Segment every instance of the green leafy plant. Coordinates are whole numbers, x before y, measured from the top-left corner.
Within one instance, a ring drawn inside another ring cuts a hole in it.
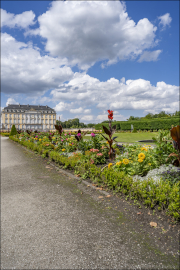
[[[100,150],[102,146],[101,141],[103,140],[101,136],[98,134],[97,135],[93,133],[91,133],[91,139],[92,145],[94,149],[99,149]]]
[[[102,134],[101,134],[107,141],[109,145],[109,147],[107,147],[109,150],[108,155],[109,153],[109,158],[111,159],[115,159],[115,150],[112,146],[114,141],[117,137],[113,137],[112,139],[112,135],[115,133],[116,129],[116,125],[115,124],[112,128],[113,111],[109,110],[108,111],[109,125],[109,129],[103,125],[102,125],[104,132],[110,137],[108,138]]]
[[[180,182],[180,170],[178,167],[178,171],[166,171],[161,173],[162,179],[165,181],[169,181],[171,185],[175,185],[173,184]]]

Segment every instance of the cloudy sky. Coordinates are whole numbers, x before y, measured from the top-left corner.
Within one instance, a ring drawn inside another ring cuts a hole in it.
[[[179,109],[179,1],[62,1],[1,1],[1,108],[11,104],[16,104],[47,105],[55,109],[62,121],[75,118],[79,118],[82,123],[97,123],[107,120],[107,109],[114,110],[114,120],[126,120],[130,115],[142,117],[150,112],[154,114],[163,111],[171,113]]]

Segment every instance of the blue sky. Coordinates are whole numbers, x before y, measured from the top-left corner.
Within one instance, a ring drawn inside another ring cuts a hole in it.
[[[107,120],[107,109],[114,110],[114,120],[126,120],[130,115],[142,117],[150,112],[154,114],[163,110],[168,113],[172,113],[179,109],[179,1],[92,1],[1,1],[1,108],[11,104],[32,104],[48,105],[55,109],[58,117],[60,116],[62,121],[78,117],[83,123],[97,123]]]

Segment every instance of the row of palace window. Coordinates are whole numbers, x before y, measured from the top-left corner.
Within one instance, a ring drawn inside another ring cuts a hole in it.
[[[10,118],[14,116],[14,118],[20,118],[20,114],[16,115],[18,114],[11,115],[13,114],[9,114],[9,116]],[[25,118],[25,116],[27,120],[28,116],[25,114],[23,115],[22,113],[22,118]],[[45,118],[47,118],[51,119],[51,115],[50,114],[48,118],[48,115],[45,115]],[[34,116],[33,114],[34,119],[39,118],[39,116]],[[5,114],[6,119],[8,116],[8,114]],[[44,115],[41,115],[41,118],[44,118]],[[55,118],[55,115],[53,115],[53,118]]]
[[[48,124],[55,124],[56,121],[54,120],[50,121],[52,120],[50,118],[48,122],[47,118],[46,120],[41,119],[43,120],[37,120],[36,123],[38,124],[42,124],[40,123],[45,124],[43,123]],[[32,123],[32,121],[28,122],[30,121],[24,121],[22,118],[22,124],[27,123]],[[5,119],[5,123],[6,123],[12,123],[12,122],[11,118],[9,121],[9,122],[7,121],[9,120]],[[19,118],[16,122],[16,120],[13,121],[15,123],[21,123]]]
[[[25,112],[25,110],[20,110],[8,109],[3,110],[6,112],[19,112],[17,113],[21,112]],[[55,113],[55,111],[37,111],[40,113]]]

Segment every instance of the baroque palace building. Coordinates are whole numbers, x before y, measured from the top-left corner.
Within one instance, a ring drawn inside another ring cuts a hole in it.
[[[11,129],[12,125],[14,124],[16,128],[16,129],[27,130],[55,130],[54,124],[55,126],[56,122],[56,114],[55,110],[46,105],[47,106],[33,105],[15,105],[11,104],[13,105],[9,105],[2,110],[2,114],[1,118],[2,124],[2,130],[6,130]]]

